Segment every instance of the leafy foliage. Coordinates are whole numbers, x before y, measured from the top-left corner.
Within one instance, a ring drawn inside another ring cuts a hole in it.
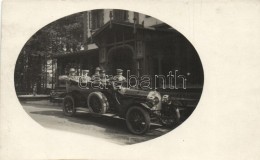
[[[49,24],[34,34],[26,44],[25,47],[26,50],[42,52],[56,54],[60,54],[68,52],[71,52],[79,50],[81,43],[82,45],[83,35],[83,26],[82,13],[78,13],[73,15],[72,15],[58,20]]]
[[[70,52],[74,52],[80,49],[82,44],[83,38],[83,13],[78,13],[73,15],[62,18],[47,25],[35,33],[27,42],[21,52],[18,59],[16,64],[15,75],[15,80],[16,90],[30,92],[33,85],[37,84],[39,88],[45,87],[40,85],[44,84],[49,78],[47,70],[47,61],[52,55],[57,54],[64,54]]]

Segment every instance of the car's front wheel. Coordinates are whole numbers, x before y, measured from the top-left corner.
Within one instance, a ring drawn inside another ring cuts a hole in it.
[[[76,111],[75,106],[75,102],[73,97],[68,95],[68,97],[67,95],[64,99],[63,109],[63,113],[67,116],[71,116],[75,115]]]
[[[134,134],[143,134],[149,130],[150,126],[150,116],[148,112],[141,107],[138,106],[134,106],[129,108],[126,114],[126,123],[129,130]]]

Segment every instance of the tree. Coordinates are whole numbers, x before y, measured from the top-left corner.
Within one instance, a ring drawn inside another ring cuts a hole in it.
[[[82,44],[83,38],[83,12],[75,14],[60,19],[49,24],[45,26],[34,34],[26,43],[21,52],[18,59],[16,64],[15,77],[16,89],[20,90],[24,90],[30,92],[33,83],[47,83],[47,60],[51,58],[54,54],[65,54],[69,52],[74,52],[80,49]],[[23,82],[19,82],[20,79]]]

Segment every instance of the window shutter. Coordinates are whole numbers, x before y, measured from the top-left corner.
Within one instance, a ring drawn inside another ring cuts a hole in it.
[[[92,21],[91,19],[92,25],[92,29],[96,29],[97,27],[97,12],[95,11],[93,11],[92,16]]]
[[[97,27],[99,27],[99,28],[103,25],[104,19],[104,11],[103,10],[99,10],[98,19],[99,22]]]
[[[89,12],[89,29],[92,29],[92,15],[93,11]]]

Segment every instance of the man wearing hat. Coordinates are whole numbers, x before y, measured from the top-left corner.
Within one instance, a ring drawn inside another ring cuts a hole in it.
[[[126,78],[121,74],[123,74],[123,70],[121,69],[116,69],[117,75],[113,77],[113,80],[116,81],[121,82],[126,81]]]
[[[88,75],[89,74],[89,70],[82,70],[82,82],[85,83],[89,82],[91,79]]]
[[[79,82],[79,78],[80,77],[76,76],[76,72],[75,68],[70,68],[68,78],[68,80],[73,80],[71,81]]]
[[[69,72],[69,76],[75,76],[76,72],[75,74],[76,71],[75,68],[70,68]]]
[[[70,68],[69,73],[69,74],[66,79],[66,91],[69,92],[70,91],[69,86],[71,86],[71,84],[74,84],[72,83],[73,81],[75,85],[75,81],[77,84],[79,81],[79,77],[76,76],[76,72],[75,68]]]
[[[103,68],[100,72],[100,76],[101,82],[103,85],[107,85],[106,84],[108,81],[109,80],[104,69]]]
[[[95,72],[92,76],[91,79],[92,80],[94,81],[100,79],[100,69],[101,71],[100,67],[96,67]]]

